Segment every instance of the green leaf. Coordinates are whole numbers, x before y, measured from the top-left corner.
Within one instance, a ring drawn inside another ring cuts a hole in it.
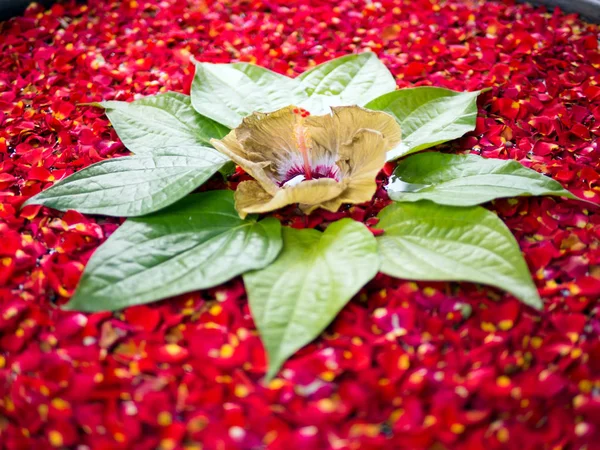
[[[330,106],[353,105],[362,105],[382,94],[394,90],[396,86],[394,78],[382,62],[372,53],[347,55],[321,64],[293,79],[258,66],[246,63],[222,64],[196,63],[196,72],[191,91],[192,105],[199,113],[231,128],[237,127],[245,117],[256,111],[270,112],[292,104],[306,109],[314,114],[325,114],[330,112]]]
[[[219,172],[222,176],[224,180],[226,180],[235,173],[237,166],[233,161],[228,161],[227,163],[222,166],[219,170]]]
[[[420,151],[460,137],[466,133],[475,129],[477,113],[476,100],[481,91],[469,92],[459,92],[437,87],[419,87],[399,90],[386,94],[368,103],[365,107],[386,112],[394,116],[401,125],[403,137],[402,143],[396,148],[388,152],[388,161],[396,158]]]
[[[244,117],[256,111],[269,112],[296,103],[296,92],[299,87],[299,82],[256,65],[245,63],[223,64],[202,63],[198,62],[196,66],[196,71],[191,90],[192,105],[197,112],[231,128],[237,127]]]
[[[566,190],[556,181],[522,165],[513,160],[486,159],[476,155],[458,155],[428,152],[410,156],[399,163],[387,187],[388,193],[393,200],[404,202],[413,202],[421,200],[429,200],[439,204],[459,206],[471,206],[481,204],[499,198],[522,196],[554,195],[576,199],[578,198]]]
[[[347,218],[331,224],[324,233],[310,229],[298,230],[290,228],[283,228],[283,250],[275,262],[262,270],[246,273],[244,279],[252,314],[269,356],[269,370],[266,378],[273,377],[287,358],[300,348],[314,339],[325,329],[349,300],[378,272],[378,262],[375,238],[363,224]]]
[[[173,148],[177,147],[183,150],[192,150],[210,143],[211,138],[220,139],[230,131],[224,126],[198,114],[191,106],[190,97],[182,94],[170,92],[143,98],[133,102],[107,101],[95,104],[106,109],[106,113],[121,140],[128,149],[137,155],[148,154],[156,154],[164,148]]]
[[[65,308],[73,310],[92,311],[115,310],[138,304],[142,304],[192,291],[216,286],[249,270],[262,268],[275,259],[281,248],[281,225],[275,218],[268,218],[258,222],[254,220],[241,220],[234,208],[232,191],[212,191],[188,196],[180,202],[161,212],[141,218],[129,219],[93,254],[86,268],[76,292]]]
[[[183,148],[173,149],[162,149],[159,156],[146,155],[115,158],[96,163],[70,176],[28,200],[24,205],[39,204],[63,211],[74,209],[82,213],[124,217],[141,216],[161,209],[177,201],[204,183],[228,160],[213,149],[201,147],[192,150]]]
[[[394,203],[383,209],[379,215],[380,221],[377,227],[384,230],[384,234],[377,237],[381,266],[380,271],[393,277],[414,280],[449,281],[465,281],[485,284],[506,290],[530,306],[539,309],[543,306],[519,247],[511,232],[495,214],[479,206],[465,208],[438,205],[424,201],[416,203]]]
[[[317,66],[297,77],[301,82],[302,88],[310,98],[299,105],[314,114],[328,114],[330,106],[353,105],[365,105],[370,101],[384,94],[395,90],[396,86],[394,77],[386,67],[377,57],[374,53],[366,52],[367,53],[349,55],[331,60]]]

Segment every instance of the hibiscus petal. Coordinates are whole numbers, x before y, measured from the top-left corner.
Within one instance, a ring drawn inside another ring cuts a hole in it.
[[[259,183],[254,181],[246,181],[239,184],[235,194],[235,198],[236,208],[242,217],[252,213],[262,213],[276,210],[284,206],[292,204],[299,203],[304,212],[308,213],[319,207],[326,202],[337,197],[345,190],[346,184],[340,183],[335,180],[326,178],[315,180],[308,180],[296,185],[279,189],[274,196],[265,191]]]
[[[245,118],[240,126],[236,130],[236,136],[248,154],[258,159],[269,161],[277,160],[297,152],[294,136],[294,128],[296,124],[297,115],[292,112],[297,108],[293,106],[289,106],[271,113],[264,113],[256,112]]]
[[[272,178],[281,181],[291,167],[298,165],[303,165],[304,157],[303,151],[306,152],[304,141],[305,136],[302,124],[303,119],[299,108],[291,106],[266,114],[257,112],[245,118],[242,123],[236,130],[236,137],[246,153],[246,158],[252,161],[266,161],[271,163],[266,170]],[[300,138],[301,136],[304,149],[300,148]],[[312,153],[309,162],[312,158]]]
[[[307,117],[305,121],[313,143],[313,152],[323,148],[334,149],[338,152],[343,152],[342,146],[352,141],[355,135],[363,129],[373,130],[381,133],[384,139],[384,145],[388,150],[394,147],[401,141],[401,128],[390,114],[368,110],[357,106],[350,107],[332,107],[333,115]],[[352,152],[338,154],[338,160],[351,160]]]
[[[399,144],[401,139],[401,128],[394,118],[390,114],[373,111],[358,107],[337,107],[332,109],[338,123],[341,143],[343,144],[351,140],[357,132],[363,129],[368,129],[378,131],[383,135],[385,147],[392,148]]]
[[[236,130],[232,130],[226,137],[221,140],[211,139],[211,144],[220,152],[228,157],[241,167],[250,175],[260,183],[268,193],[275,194],[278,188],[277,184],[268,176],[265,168],[269,166],[270,162],[258,157],[254,155],[248,155],[236,138]]]
[[[340,154],[346,155],[348,159],[337,162],[343,174],[347,174],[348,186],[341,196],[341,201],[345,203],[361,203],[369,201],[375,193],[377,188],[376,179],[377,175],[385,163],[388,149],[384,137],[381,132],[365,129],[363,129],[354,135],[352,141],[343,144],[340,149]]]

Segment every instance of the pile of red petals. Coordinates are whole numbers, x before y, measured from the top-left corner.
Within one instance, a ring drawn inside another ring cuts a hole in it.
[[[59,309],[73,293],[89,255],[120,225],[118,220],[21,205],[27,198],[89,164],[128,153],[100,109],[77,104],[112,99],[127,101],[164,91],[189,92],[194,69],[189,57],[211,62],[248,61],[293,76],[321,62],[350,52],[375,51],[394,74],[399,87],[433,85],[460,90],[492,89],[481,97],[477,130],[441,149],[445,151],[469,151],[490,158],[514,159],[557,180],[579,196],[600,203],[600,29],[574,16],[519,4],[473,0],[354,0],[90,1],[86,4],[70,0],[46,10],[33,4],[23,16],[0,24],[0,448],[176,449],[481,449],[600,448],[600,209],[579,202],[550,198],[503,200],[488,206],[502,217],[518,239],[546,307],[537,313],[502,292],[466,283],[418,283],[378,276],[355,297],[320,339],[301,350],[272,382],[264,384],[265,354],[250,315],[241,278],[217,288],[115,313],[82,314]],[[373,226],[377,212],[389,202],[382,187],[373,201],[334,214],[318,212],[306,218],[291,206],[277,214],[287,226],[320,228],[345,215]],[[235,174],[225,183],[215,178],[208,188],[234,188],[244,174]],[[382,186],[393,166],[379,176]]]

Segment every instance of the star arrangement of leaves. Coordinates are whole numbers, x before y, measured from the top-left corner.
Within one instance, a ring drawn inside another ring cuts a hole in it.
[[[501,288],[535,309],[543,305],[514,236],[496,215],[479,205],[495,199],[537,195],[550,195],[578,199],[557,182],[514,161],[422,151],[457,138],[476,128],[478,92],[458,92],[433,86],[396,90],[395,79],[375,54],[369,52],[340,57],[317,66],[292,79],[249,63],[217,64],[198,62],[190,96],[171,92],[128,102],[110,101],[94,104],[104,109],[119,137],[134,155],[101,161],[72,175],[28,200],[25,205],[43,205],[60,210],[129,218],[91,257],[76,292],[65,308],[84,311],[116,310],[218,285],[243,274],[251,311],[270,359],[266,379],[271,379],[290,355],[317,337],[356,293],[379,272],[402,279],[438,281],[471,281]],[[333,223],[324,231],[283,227],[275,217],[258,216],[294,203],[307,213],[319,207],[335,212],[344,204],[368,202],[376,192],[376,176],[387,162],[400,159],[386,187],[393,203],[382,210],[371,228],[348,217]],[[236,189],[192,193],[219,171],[225,176],[235,170],[248,176]]]

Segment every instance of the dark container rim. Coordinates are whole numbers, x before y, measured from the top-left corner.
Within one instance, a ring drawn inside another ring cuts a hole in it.
[[[525,1],[521,0],[516,0],[520,3],[530,3],[534,5],[541,5],[546,6],[550,11],[557,7],[562,11],[569,13],[578,13],[582,19],[595,23],[600,23],[600,0],[529,0]]]

